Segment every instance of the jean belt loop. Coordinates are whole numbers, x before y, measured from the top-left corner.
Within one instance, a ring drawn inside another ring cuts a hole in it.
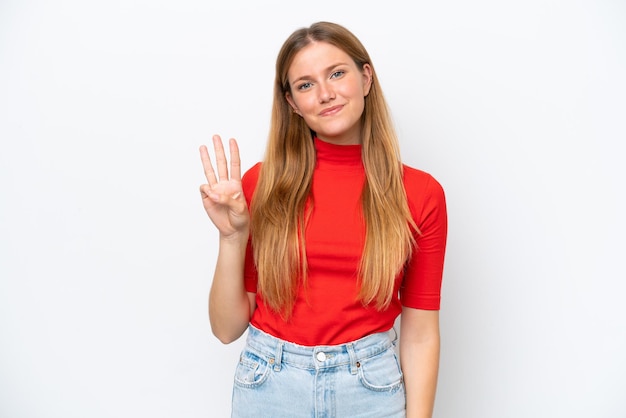
[[[357,356],[352,343],[348,343],[346,346],[347,351],[349,355],[350,361],[350,372],[353,376],[357,374],[358,365]]]
[[[273,369],[277,372],[281,370],[282,359],[283,347],[284,343],[279,341],[276,349],[274,365]]]

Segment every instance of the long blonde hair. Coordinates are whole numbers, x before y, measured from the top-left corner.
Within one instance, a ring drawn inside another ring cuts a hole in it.
[[[268,142],[257,185],[251,203],[251,225],[253,252],[258,274],[258,291],[268,306],[286,318],[291,315],[299,285],[306,285],[307,265],[304,236],[308,205],[313,204],[309,198],[316,157],[312,132],[301,117],[294,114],[285,97],[290,88],[287,73],[295,55],[308,44],[315,41],[327,42],[345,51],[361,69],[365,63],[372,67],[373,79],[361,119],[362,127],[362,157],[367,177],[361,198],[366,230],[365,244],[358,272],[360,287],[359,298],[364,305],[373,304],[379,311],[388,307],[393,295],[395,279],[403,268],[413,249],[417,228],[410,214],[403,182],[403,175],[398,142],[388,109],[368,53],[359,40],[347,29],[334,23],[318,22],[309,27],[297,30],[285,41],[277,57],[273,104]]]

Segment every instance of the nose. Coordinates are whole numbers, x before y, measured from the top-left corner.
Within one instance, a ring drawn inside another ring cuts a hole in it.
[[[320,103],[325,103],[335,98],[335,95],[334,91],[331,86],[327,83],[320,83],[319,86],[319,99]]]

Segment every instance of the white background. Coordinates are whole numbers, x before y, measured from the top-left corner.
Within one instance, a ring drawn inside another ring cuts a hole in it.
[[[400,132],[404,162],[432,173],[447,190],[450,228],[441,313],[443,343],[436,418],[626,417],[626,269],[624,265],[626,222],[624,143],[626,136],[626,3],[594,0],[318,2],[157,0],[79,1],[0,0],[0,416],[8,418],[228,417],[233,369],[242,341],[224,347],[210,334],[206,303],[216,253],[217,235],[201,206],[198,187],[204,181],[197,150],[214,133],[239,138],[246,169],[262,157],[268,128],[275,57],[282,42],[295,29],[321,19],[343,23],[360,37],[370,52]]]

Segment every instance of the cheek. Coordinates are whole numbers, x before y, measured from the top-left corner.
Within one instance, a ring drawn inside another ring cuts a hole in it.
[[[363,102],[365,95],[365,90],[363,85],[359,83],[359,84],[355,83],[345,89],[343,92],[344,97],[348,97],[352,99],[351,100],[356,102],[359,101]]]
[[[296,102],[298,106],[299,109],[303,112],[308,112],[314,109],[316,105],[316,100],[313,98],[305,97],[307,98],[302,98]]]
[[[356,110],[357,108],[358,113],[362,113],[363,109],[364,111],[365,104],[365,100],[364,96],[358,95],[359,96],[355,96],[354,103]]]

